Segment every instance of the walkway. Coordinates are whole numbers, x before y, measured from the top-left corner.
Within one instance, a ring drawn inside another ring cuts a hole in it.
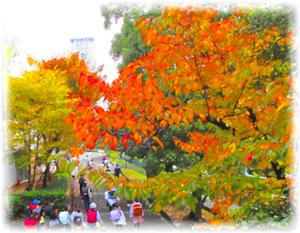
[[[161,229],[174,229],[174,226],[167,221],[159,214],[152,214],[144,205],[145,212],[144,219],[144,223],[139,227],[145,230],[153,231],[154,228]],[[104,222],[104,226],[108,229],[114,229],[116,228],[109,219],[109,211],[104,199],[104,192],[99,192],[95,189],[92,194],[93,196],[92,201],[96,203],[99,211]],[[121,200],[119,204],[123,211],[126,218],[127,224],[124,229],[132,230],[133,226],[131,219],[129,217],[129,212],[130,208],[127,204],[125,200]],[[88,156],[93,159],[94,163],[98,166],[101,166],[103,153],[88,152]],[[74,205],[80,204],[83,211],[83,203],[79,195],[78,185],[76,183],[77,191],[75,191]]]

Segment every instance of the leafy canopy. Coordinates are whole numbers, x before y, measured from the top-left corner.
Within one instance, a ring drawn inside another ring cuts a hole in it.
[[[227,17],[218,17],[218,13],[215,9],[175,8],[165,8],[160,17],[139,19],[136,25],[142,36],[144,42],[150,49],[147,54],[130,63],[120,71],[120,76],[111,86],[94,76],[82,74],[78,77],[80,99],[74,105],[75,111],[68,119],[75,126],[78,137],[85,143],[85,147],[72,150],[76,156],[84,148],[94,148],[97,142],[101,148],[108,146],[115,150],[118,144],[127,147],[130,140],[138,146],[146,145],[155,151],[165,147],[159,133],[170,126],[189,125],[197,123],[184,138],[173,137],[174,144],[180,149],[189,153],[202,152],[204,156],[200,163],[185,171],[172,174],[162,173],[156,177],[143,181],[129,182],[104,176],[110,182],[121,183],[118,190],[120,194],[132,198],[136,196],[144,198],[156,196],[153,206],[155,211],[160,211],[166,203],[188,204],[194,210],[197,201],[192,194],[198,190],[213,201],[214,207],[211,211],[226,222],[233,217],[230,207],[236,205],[249,210],[249,203],[261,203],[268,206],[272,200],[282,207],[290,201],[286,195],[293,181],[285,175],[292,173],[291,114],[291,62],[283,56],[271,56],[274,48],[288,52],[291,45],[291,33],[284,33],[277,27],[273,26],[255,31],[243,16],[243,12],[234,12]],[[96,104],[101,96],[110,102],[109,109],[105,110]],[[248,168],[255,171],[252,176],[245,174]],[[206,126],[206,131],[201,130],[202,125]]]

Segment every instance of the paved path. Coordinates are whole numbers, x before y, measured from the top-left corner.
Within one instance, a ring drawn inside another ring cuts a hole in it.
[[[153,231],[154,228],[161,229],[174,229],[174,226],[167,221],[159,214],[153,214],[147,209],[145,205],[144,206],[145,212],[143,224],[139,227],[142,229],[145,230]],[[108,229],[116,229],[116,228],[109,219],[109,211],[104,199],[104,192],[99,192],[96,190],[92,193],[93,195],[92,201],[96,203],[101,216],[104,222],[104,226]],[[119,204],[123,211],[126,218],[127,225],[123,227],[123,230],[132,230],[133,228],[132,220],[129,217],[129,211],[130,209],[125,200],[121,200]],[[102,166],[102,156],[105,154],[102,152],[87,152],[86,154],[92,159],[97,166]],[[83,203],[79,195],[79,191],[77,190],[74,200],[74,205],[80,204],[83,211]],[[77,188],[78,190],[78,185]]]
[[[157,214],[152,214],[148,211],[150,210],[145,209],[144,220],[143,224],[139,227],[145,230],[153,230],[153,227],[158,228],[166,228],[170,229],[175,227],[168,222],[161,216]],[[102,219],[104,222],[104,226],[108,229],[116,229],[116,228],[109,219],[109,211],[104,199],[104,193],[102,192],[96,192],[98,193],[93,193],[93,196],[92,201],[96,203]],[[119,204],[121,207],[123,211],[126,218],[127,225],[122,228],[125,230],[131,230],[133,229],[133,225],[131,220],[129,217],[129,209],[130,209],[127,205],[126,201],[122,200],[121,200]],[[80,203],[83,208],[83,204],[79,196],[75,198],[75,204]]]

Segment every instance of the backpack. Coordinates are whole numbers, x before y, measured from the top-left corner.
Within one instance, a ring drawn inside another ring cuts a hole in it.
[[[79,214],[78,216],[74,216],[74,224],[78,226],[82,225],[82,218]]]
[[[44,210],[46,215],[47,216],[51,219],[54,220],[52,219],[56,219],[57,215],[56,217],[54,210],[54,207],[50,205],[46,206]]]
[[[142,216],[142,204],[140,203],[135,203],[132,205],[133,211],[133,215],[136,216]]]
[[[110,214],[110,219],[115,222],[116,221],[118,221],[121,217],[121,211],[119,209],[115,209],[111,211]]]
[[[111,199],[115,199],[114,195],[114,191],[109,191],[108,194],[108,198]]]
[[[29,208],[30,211],[33,211],[36,207],[38,205],[31,203],[30,203],[28,208]]]
[[[108,194],[107,204],[110,206],[112,206],[117,202],[115,197],[114,196],[114,191],[109,191]]]
[[[84,196],[88,196],[88,193],[89,189],[86,185],[86,187],[82,187],[82,193]]]
[[[96,223],[97,221],[97,210],[89,210],[87,213],[87,222],[90,223]]]
[[[57,216],[55,214],[54,209],[51,209],[48,216],[49,216],[50,219],[53,220],[57,218]]]
[[[49,217],[50,210],[51,212],[52,206],[51,205],[47,205],[44,209],[44,211],[47,217],[48,215]]]

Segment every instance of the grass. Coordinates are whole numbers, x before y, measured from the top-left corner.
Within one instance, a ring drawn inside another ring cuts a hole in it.
[[[133,176],[147,177],[146,176],[146,170],[143,168],[131,163],[128,161],[123,160],[119,158],[119,152],[113,151],[112,151],[108,153],[108,156],[112,163],[116,163],[120,165],[121,166],[123,171],[125,170],[123,169],[129,170],[127,171],[131,170],[131,172],[129,172],[133,174]],[[138,175],[134,173],[139,173],[139,175]],[[125,174],[126,176],[126,173]]]
[[[146,179],[146,175],[130,169],[125,168],[123,169],[122,170],[126,177],[127,177],[131,180],[138,179],[142,180]]]

